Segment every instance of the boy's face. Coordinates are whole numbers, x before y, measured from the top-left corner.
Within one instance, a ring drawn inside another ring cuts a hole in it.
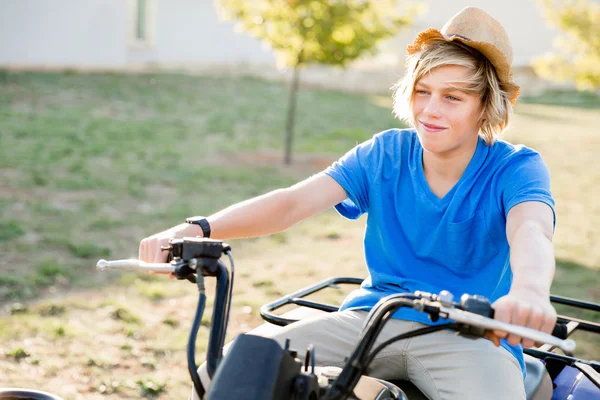
[[[482,107],[480,96],[468,93],[452,87],[460,88],[461,84],[456,82],[464,81],[468,75],[468,70],[465,66],[450,65],[436,68],[427,73],[416,83],[413,95],[412,118],[421,143],[424,149],[441,156],[449,156],[455,154],[459,154],[464,150],[473,149],[476,144],[480,125],[480,118]]]

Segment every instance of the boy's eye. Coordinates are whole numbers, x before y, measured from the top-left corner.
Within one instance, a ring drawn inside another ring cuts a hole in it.
[[[428,92],[424,90],[416,90],[416,93],[419,94],[428,94]]]
[[[452,101],[460,101],[462,100],[453,96],[448,95],[447,98]]]

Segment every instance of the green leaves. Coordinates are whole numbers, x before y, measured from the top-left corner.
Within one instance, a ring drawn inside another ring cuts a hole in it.
[[[279,63],[289,67],[313,63],[343,66],[366,53],[374,53],[377,43],[384,39],[391,38],[403,27],[409,24],[417,9],[408,7],[402,15],[399,11],[399,0],[380,0],[376,1],[352,0],[216,0],[222,19],[239,21],[238,28],[257,38],[265,41],[276,52]]]
[[[546,17],[550,23],[563,31],[563,35],[558,38],[554,44],[557,53],[547,54],[537,58],[534,62],[535,71],[543,77],[552,80],[562,82],[573,81],[579,90],[592,90],[600,88],[600,5],[587,0],[538,0],[544,9]]]
[[[404,26],[408,24],[417,8],[411,8],[401,15],[398,0],[380,0],[376,1],[358,0],[216,0],[217,8],[222,18],[238,21],[238,29],[246,31],[251,35],[266,42],[275,52],[278,64],[293,69],[294,73],[289,103],[285,140],[284,163],[290,165],[292,148],[296,97],[299,79],[299,67],[308,64],[319,64],[343,66],[366,53],[375,54],[376,46],[381,40],[393,37]]]

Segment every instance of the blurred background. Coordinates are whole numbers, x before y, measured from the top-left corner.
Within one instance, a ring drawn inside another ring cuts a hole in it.
[[[190,390],[184,350],[196,302],[195,286],[156,275],[100,273],[93,269],[97,260],[136,257],[140,239],[183,221],[187,215],[208,215],[235,202],[294,183],[320,171],[358,143],[383,130],[405,126],[392,116],[391,88],[403,74],[405,49],[416,33],[430,27],[439,28],[465,6],[482,7],[503,24],[513,44],[515,81],[523,88],[505,139],[538,149],[551,170],[557,213],[555,294],[599,302],[600,214],[595,185],[600,184],[600,3],[595,0],[416,1],[306,0],[62,0],[0,0],[0,303],[0,387],[21,386],[51,391],[67,399],[185,398]],[[228,338],[260,324],[259,307],[270,300],[330,276],[366,276],[361,243],[365,220],[345,221],[331,210],[268,238],[232,241],[238,271]],[[600,339],[578,333],[578,357],[600,359]],[[198,341],[198,360],[203,359],[211,312],[209,302]],[[321,299],[338,304],[349,288],[322,293]],[[558,308],[560,312],[600,322],[597,315]]]

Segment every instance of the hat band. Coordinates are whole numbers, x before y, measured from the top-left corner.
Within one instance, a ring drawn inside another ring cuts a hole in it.
[[[469,38],[458,34],[444,34],[444,37],[448,39],[452,38],[453,37],[457,37],[467,41],[473,41]]]

